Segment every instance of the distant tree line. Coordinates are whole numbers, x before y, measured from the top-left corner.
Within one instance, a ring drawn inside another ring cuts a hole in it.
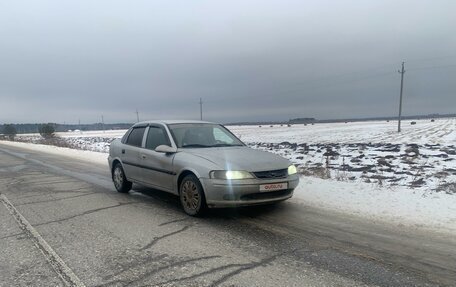
[[[55,133],[55,124],[50,123],[48,124],[43,124],[39,126],[38,131],[43,138],[45,139],[49,139],[54,137]],[[14,141],[15,137],[17,134],[17,130],[14,124],[5,124],[0,130],[0,134],[3,134],[3,137],[5,137],[12,141]]]
[[[53,127],[55,132],[65,132],[69,130],[80,130],[84,131],[89,130],[103,130],[103,126],[105,130],[118,129],[127,129],[133,125],[129,123],[109,124],[96,123],[92,124],[80,124],[82,125],[74,124],[63,124],[50,123],[46,124],[6,124],[0,125],[0,134],[8,135],[5,132],[5,126],[10,132],[14,128],[15,134],[32,133],[40,133],[41,135],[40,128],[44,125],[49,125]]]
[[[291,124],[308,123],[313,123],[317,120],[314,118],[297,118],[293,119],[290,119],[288,123]]]

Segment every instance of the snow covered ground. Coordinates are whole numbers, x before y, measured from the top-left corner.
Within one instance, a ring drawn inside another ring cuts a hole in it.
[[[229,126],[232,131],[252,147],[277,153],[293,161],[304,174],[315,177],[336,179],[342,181],[350,181],[372,183],[392,188],[397,186],[430,191],[456,193],[456,119],[424,120],[417,120],[415,125],[411,125],[409,121],[404,121],[401,134],[397,134],[397,122],[378,121],[374,122],[334,123],[307,125],[302,124],[289,126],[285,125],[265,126]]]
[[[444,230],[456,233],[456,118],[429,120],[417,120],[415,125],[411,125],[409,121],[403,121],[403,131],[398,135],[396,122],[379,121],[367,122],[317,124],[313,125],[296,124],[289,127],[285,125],[264,126],[228,126],[229,129],[251,147],[276,153],[288,158],[298,166],[303,176],[292,200],[299,204],[315,206],[362,216],[375,220],[387,221],[402,225]],[[5,142],[5,144],[16,145],[77,158],[107,165],[106,159],[110,141],[122,137],[126,130],[110,130],[108,131],[76,131],[57,134],[59,139],[53,143],[71,148],[64,148],[35,144]],[[18,140],[36,143],[44,142],[38,134],[19,135]]]
[[[327,123],[311,125],[296,124],[289,127],[286,125],[260,126],[228,126],[232,131],[245,142],[257,142],[280,143],[284,141],[299,143],[315,144],[334,143],[377,143],[408,144],[412,143],[419,144],[454,144],[456,139],[455,126],[456,128],[456,118],[444,118],[442,119],[435,119],[434,123],[430,119],[422,120],[414,120],[417,125],[411,125],[411,120],[402,121],[402,130],[401,134],[397,134],[397,121],[375,121],[340,123]]]
[[[326,179],[329,178],[341,181],[372,183],[390,188],[405,187],[428,192],[433,191],[450,193],[456,193],[456,118],[425,120],[417,120],[415,125],[411,125],[409,121],[403,121],[402,133],[397,134],[397,122],[379,121],[317,124],[313,125],[296,124],[289,127],[285,125],[271,125],[229,126],[227,127],[251,147],[276,153],[289,159],[296,164],[304,175]],[[65,141],[57,145],[92,151],[108,152],[110,142],[116,138],[122,137],[126,130],[108,130],[106,131],[77,131],[56,134]],[[29,142],[40,143],[44,140],[37,134],[20,135],[19,139]]]

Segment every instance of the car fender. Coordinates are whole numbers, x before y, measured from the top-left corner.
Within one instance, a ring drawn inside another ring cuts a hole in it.
[[[220,169],[216,164],[208,160],[193,154],[185,153],[177,153],[175,158],[173,162],[176,174],[174,182],[174,186],[177,193],[179,189],[179,183],[178,185],[179,178],[182,174],[182,173],[187,171],[193,173],[199,179],[204,178],[208,178],[210,171]],[[202,180],[199,181],[203,184]]]
[[[113,157],[109,156],[108,158],[109,160],[109,164],[111,172],[112,174],[113,165],[115,161],[121,162],[120,163],[121,165],[124,170],[125,178],[126,176],[127,180],[131,180],[130,179],[123,166],[124,165],[120,157]]]

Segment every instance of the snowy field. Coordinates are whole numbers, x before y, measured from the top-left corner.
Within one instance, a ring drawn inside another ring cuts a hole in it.
[[[279,154],[289,159],[296,164],[304,175],[326,179],[331,178],[339,181],[375,184],[391,188],[398,187],[405,187],[428,192],[443,192],[451,194],[456,193],[456,119],[423,120],[417,120],[415,125],[411,125],[409,120],[403,122],[402,132],[397,134],[397,122],[377,121],[345,123],[330,123],[310,125],[296,124],[291,126],[283,125],[228,126],[229,129],[251,147]],[[93,131],[57,133],[61,140],[59,145],[71,148],[108,153],[110,142],[124,134],[125,130],[108,130],[106,131]],[[36,134],[21,135],[18,139],[28,142],[43,143],[41,137]]]
[[[312,125],[272,126],[234,126],[229,128],[238,136],[252,147],[273,152],[288,158],[300,167],[303,174],[322,178],[331,178],[343,181],[350,181],[370,183],[375,183],[381,186],[393,187],[398,186],[415,188],[430,192],[434,191],[452,193],[456,193],[456,119],[440,119],[433,122],[429,120],[418,120],[415,125],[411,125],[409,121],[404,121],[402,132],[397,134],[397,122],[385,122],[333,123]]]
[[[424,120],[414,120],[417,124],[412,126],[410,120],[402,121],[402,131],[399,136],[397,132],[397,121],[374,121],[360,122],[338,123],[329,123],[310,125],[296,124],[289,127],[286,125],[275,125],[271,128],[269,125],[257,126],[229,126],[230,129],[245,142],[256,142],[261,141],[271,143],[280,143],[284,141],[299,143],[315,144],[336,143],[380,143],[403,144],[415,143],[418,144],[454,144],[456,139],[455,127],[456,125],[456,119],[452,118],[436,119],[433,123],[430,119]]]
[[[291,201],[304,206],[308,205],[347,213],[364,217],[374,221],[388,222],[396,225],[436,231],[456,233],[456,119],[439,119],[432,122],[428,120],[420,120],[414,125],[410,125],[410,121],[404,121],[402,134],[397,134],[396,122],[368,122],[281,126],[229,126],[228,128],[250,146],[279,154],[288,158],[298,165],[303,175]],[[116,131],[95,131],[58,133],[58,143],[69,148],[64,148],[46,145],[14,142],[0,142],[4,144],[13,145],[106,165],[107,152],[111,141],[122,136],[126,130]],[[38,143],[43,142],[38,134],[20,135],[17,140]]]

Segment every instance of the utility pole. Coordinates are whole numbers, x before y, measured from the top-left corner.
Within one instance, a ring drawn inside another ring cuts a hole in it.
[[[402,132],[401,131],[401,121],[402,107],[403,89],[403,83],[405,70],[404,67],[404,62],[402,62],[402,69],[398,71],[401,75],[400,95],[399,109],[398,122],[398,133]]]
[[[203,110],[202,106],[203,106],[202,98],[201,97],[199,102],[200,106],[200,120],[203,120]]]
[[[139,113],[137,109],[136,110],[137,122],[141,121],[139,119]]]
[[[102,114],[101,116],[102,122],[102,124],[103,134],[105,131],[104,118]]]

